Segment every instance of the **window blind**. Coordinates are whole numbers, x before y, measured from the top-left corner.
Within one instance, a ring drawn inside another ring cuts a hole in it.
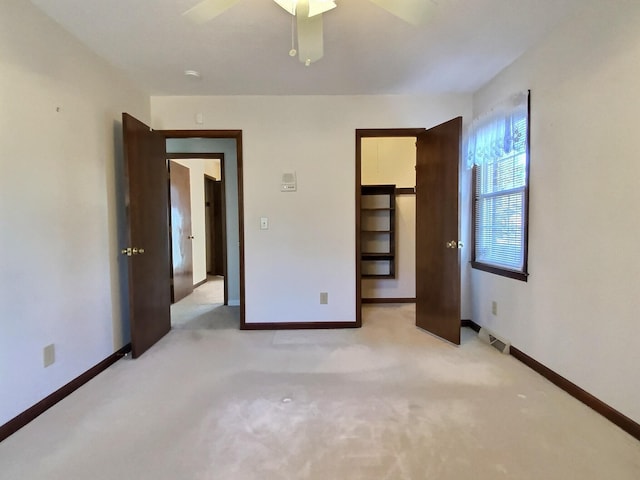
[[[488,122],[478,127],[472,132],[473,152],[481,161],[475,161],[474,218],[474,264],[481,264],[517,272],[524,272],[526,261],[527,189],[528,185],[528,109],[514,109],[496,123]]]

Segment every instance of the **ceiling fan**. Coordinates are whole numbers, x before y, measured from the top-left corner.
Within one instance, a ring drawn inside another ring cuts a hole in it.
[[[293,56],[298,55],[299,60],[307,66],[323,57],[323,31],[322,14],[336,7],[336,0],[272,0],[294,17],[297,31],[297,49],[293,45],[289,55]],[[412,24],[417,25],[423,22],[428,12],[430,2],[426,0],[369,0],[403,20]],[[221,14],[240,0],[203,0],[182,14],[197,24],[205,23]]]

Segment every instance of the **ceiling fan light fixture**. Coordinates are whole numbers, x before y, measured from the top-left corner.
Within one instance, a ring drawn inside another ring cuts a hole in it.
[[[334,8],[337,6],[334,0],[308,0],[304,2],[309,4],[307,16],[312,17],[321,14]],[[278,5],[292,15],[297,15],[297,7],[298,3],[302,3],[298,0],[274,0]]]
[[[332,0],[309,0],[309,12],[308,16],[312,17],[316,15],[324,13],[336,7],[336,3]]]

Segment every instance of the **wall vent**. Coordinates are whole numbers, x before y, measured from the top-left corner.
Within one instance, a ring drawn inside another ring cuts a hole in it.
[[[481,340],[497,349],[499,351],[504,354],[510,354],[510,342],[506,340],[499,337],[489,330],[484,327],[479,330],[478,336]]]

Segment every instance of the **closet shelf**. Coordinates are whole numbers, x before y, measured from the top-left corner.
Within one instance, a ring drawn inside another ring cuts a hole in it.
[[[360,233],[362,238],[360,259],[361,263],[361,277],[375,279],[390,279],[395,278],[395,258],[396,254],[395,237],[395,226],[396,220],[395,209],[396,185],[362,185],[361,190],[360,215]]]

